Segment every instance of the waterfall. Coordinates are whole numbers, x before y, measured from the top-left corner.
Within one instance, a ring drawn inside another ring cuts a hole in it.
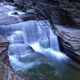
[[[26,44],[30,46],[34,49],[35,52],[39,52],[46,56],[50,55],[49,58],[50,56],[53,57],[54,56],[59,59],[63,58],[67,58],[65,54],[64,56],[64,54],[60,52],[58,41],[57,37],[54,32],[53,34],[53,31],[52,31],[50,23],[46,20],[42,20],[44,21],[28,21],[28,23],[24,28],[23,26],[23,30],[25,38],[25,44]]]
[[[57,36],[52,32],[49,22],[46,20],[42,20],[44,21],[28,21],[28,23],[24,28],[23,26],[23,30],[25,37],[25,43],[30,46],[35,46],[33,45],[36,43],[38,43],[40,47],[44,48],[44,49],[48,48],[52,48],[54,50],[59,51],[59,48]],[[33,48],[34,48],[35,47],[33,47]]]
[[[6,32],[6,34],[9,29],[9,33],[6,35],[4,36],[7,36],[8,41],[9,39],[10,44],[8,53],[11,65],[12,65],[15,70],[18,70],[29,69],[36,66],[37,65],[41,65],[39,64],[43,63],[42,58],[44,59],[45,57],[53,59],[52,60],[53,62],[54,57],[59,60],[64,59],[66,59],[66,56],[60,52],[59,47],[58,41],[57,37],[53,31],[52,31],[50,23],[46,20],[31,20],[29,21],[28,21],[16,24],[13,24],[9,26],[3,28],[3,27],[0,27],[4,32],[4,28],[5,28]]]

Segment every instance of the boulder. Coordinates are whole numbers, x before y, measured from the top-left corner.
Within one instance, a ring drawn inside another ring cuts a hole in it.
[[[33,17],[32,16],[32,20],[34,16],[35,14],[37,18],[40,16],[45,17],[43,18],[48,19],[51,23],[60,24],[64,24],[61,22],[61,18],[59,13],[58,2],[57,0],[49,0],[51,1],[45,0],[14,0],[14,3],[17,4],[17,7],[18,5],[19,9],[23,9],[21,8],[26,9],[26,13],[27,11],[31,11],[33,13],[32,11],[34,11],[34,15],[32,14]],[[38,15],[39,15],[39,16],[38,17]]]
[[[48,20],[54,25],[54,23],[57,24],[63,24],[61,20],[61,18],[59,12],[58,4],[52,5],[47,3],[37,2],[36,9],[35,9],[37,14],[43,14],[41,15],[45,17],[44,18]]]

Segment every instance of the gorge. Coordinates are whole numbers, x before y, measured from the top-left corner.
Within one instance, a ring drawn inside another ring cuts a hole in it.
[[[80,72],[80,68],[79,61],[80,63],[79,50],[80,46],[79,41],[79,31],[80,33],[79,26],[79,22],[73,23],[75,25],[71,25],[67,20],[65,21],[66,18],[61,18],[64,19],[64,24],[60,17],[63,16],[65,17],[66,13],[64,15],[63,12],[67,9],[62,10],[63,9],[61,1],[59,0],[60,2],[61,9],[57,8],[57,10],[61,10],[61,15],[56,11],[56,4],[58,5],[56,0],[52,3],[47,4],[47,0],[45,2],[44,0],[42,1],[37,2],[36,5],[32,3],[34,1],[30,1],[29,4],[24,0],[23,3],[23,4],[20,2],[16,0],[15,1],[14,3],[7,2],[9,3],[5,2],[0,3],[0,45],[1,51],[0,49],[1,58],[0,58],[2,63],[0,63],[3,66],[0,66],[0,74],[4,77],[0,76],[1,79],[0,80],[54,80],[52,79],[57,80],[80,80],[79,76]],[[70,5],[68,5],[69,8],[73,7]],[[1,72],[1,70],[3,70],[3,75]],[[73,27],[77,25],[77,28]],[[65,0],[63,1],[65,5],[65,1]],[[28,4],[27,7],[25,4]],[[72,20],[76,21],[75,19]],[[68,2],[66,3],[67,5],[68,3]],[[72,27],[68,27],[71,26],[72,26]]]

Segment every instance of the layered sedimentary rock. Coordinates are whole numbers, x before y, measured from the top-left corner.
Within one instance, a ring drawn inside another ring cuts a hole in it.
[[[79,27],[80,29],[80,11],[78,7],[76,6],[80,6],[80,4],[75,5],[77,4],[75,3],[80,3],[80,2],[71,2],[65,1],[62,3],[60,3],[59,7],[60,5],[60,12],[62,19],[62,20],[66,25],[73,26],[73,27],[77,26],[77,29]]]
[[[43,17],[46,19],[47,19],[52,23],[57,23],[55,24],[59,23],[57,24],[62,24],[59,13],[58,4],[56,0],[53,1],[53,2],[46,0],[14,0],[14,3],[18,5],[18,7],[22,9],[23,6],[23,10],[24,8],[27,13],[27,15],[22,17],[24,20],[28,20],[32,18],[32,19],[36,19],[39,18],[39,19]],[[49,3],[49,4],[48,5],[48,3]]]
[[[57,23],[55,24],[59,23],[57,24],[62,24],[61,21],[60,15],[59,12],[58,4],[57,0],[52,0],[54,1],[50,0],[51,1],[45,0],[20,0],[19,2],[19,0],[15,0],[14,3],[19,5],[20,6],[25,6],[23,8],[27,9],[26,10],[26,11],[30,11],[30,13],[35,13],[34,14],[34,16],[35,14],[38,19],[38,15],[42,16],[47,19],[52,23]],[[21,3],[20,1],[21,1],[23,2]],[[33,11],[34,11],[35,12],[33,12]]]
[[[63,51],[69,56],[75,60],[75,61],[80,62],[80,30],[76,29],[68,28],[64,28],[64,26],[60,26],[56,25],[57,33],[59,40],[60,47],[62,51]]]
[[[7,40],[1,36],[0,37],[0,61],[1,61],[5,64],[9,66],[10,66],[9,62],[8,51],[9,42]]]
[[[14,72],[7,66],[1,62],[0,63],[0,80],[25,80],[19,76]],[[26,80],[28,80],[27,78]]]
[[[80,4],[79,5],[80,2],[78,1],[73,0],[75,1],[72,0],[62,0],[64,1],[60,0],[48,0],[50,1],[46,0],[41,1],[43,0],[14,0],[14,4],[15,3],[19,5],[23,5],[26,9],[33,7],[31,8],[35,9],[35,13],[40,14],[44,15],[43,16],[51,21],[53,22],[51,23],[61,24],[73,26],[78,26],[79,28],[80,24],[80,8],[79,10]]]

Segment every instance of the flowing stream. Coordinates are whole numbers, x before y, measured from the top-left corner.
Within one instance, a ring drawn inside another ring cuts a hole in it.
[[[31,20],[23,22],[21,22],[21,18],[20,20],[18,16],[11,13],[16,11],[12,11],[13,9],[13,7],[11,7],[11,11],[10,13],[8,10],[8,16],[12,16],[17,17],[20,21],[20,23],[7,25],[1,25],[0,28],[0,35],[2,35],[8,39],[10,43],[8,52],[10,63],[14,70],[17,72],[22,73],[19,75],[23,75],[22,74],[26,77],[30,76],[30,80],[80,80],[79,74],[80,76],[80,70],[79,70],[73,66],[68,62],[72,61],[65,55],[65,53],[60,52],[57,36],[56,36],[54,31],[51,28],[51,26],[48,20]],[[7,8],[10,6],[4,6]],[[21,14],[25,14],[23,13],[18,13]],[[2,13],[2,8],[1,11]]]
[[[61,52],[60,53],[59,46],[57,37],[54,32],[55,31],[52,31],[50,23],[46,20],[32,20],[28,21],[15,24],[3,26],[0,26],[0,34],[7,38],[8,39],[10,43],[8,52],[10,63],[14,70],[20,74],[21,75],[23,74],[24,76],[32,78],[30,79],[32,80],[63,80],[78,80],[80,79],[79,77],[80,71],[76,68],[69,64],[70,60],[71,61],[66,55]]]
[[[16,70],[29,69],[37,65],[39,65],[44,62],[41,61],[41,57],[50,58],[53,60],[54,60],[54,57],[52,56],[55,56],[55,58],[60,59],[67,59],[67,56],[63,54],[59,51],[59,48],[57,36],[53,33],[50,27],[50,25],[48,21],[47,20],[37,21],[32,20],[25,22],[19,24],[23,25],[18,28],[22,30],[18,30],[16,26],[15,29],[13,32],[12,31],[10,35],[7,36],[9,37],[7,37],[10,43],[9,50],[9,56],[10,62],[14,69]],[[32,62],[30,59],[33,58],[35,59],[32,59]],[[31,58],[29,59],[28,59],[29,57]],[[26,60],[21,60],[24,59]]]
[[[1,30],[0,34],[4,34],[2,35],[7,36],[8,41],[9,39],[10,44],[8,53],[10,62],[14,70],[24,75],[25,76],[29,76],[31,79],[32,80],[63,80],[64,77],[64,80],[79,80],[79,76],[76,74],[80,74],[80,70],[79,72],[75,67],[71,67],[71,65],[69,63],[69,59],[66,55],[61,52],[60,53],[59,46],[57,37],[54,32],[55,31],[52,31],[50,23],[46,20],[31,20],[29,21],[23,22],[16,24],[15,24],[8,26],[2,26],[0,30]],[[74,78],[72,77],[73,75],[74,77]]]

